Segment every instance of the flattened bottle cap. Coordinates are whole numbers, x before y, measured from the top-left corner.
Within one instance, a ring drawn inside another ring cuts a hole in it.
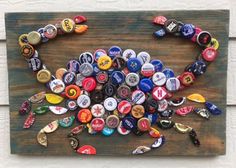
[[[158,101],[163,99],[167,97],[167,92],[165,88],[163,87],[158,87],[160,86],[156,87],[155,87],[152,92],[152,96],[155,100],[159,100]]]
[[[180,82],[185,86],[189,86],[190,85],[194,82],[195,78],[192,72],[183,72],[179,77]]]
[[[144,117],[142,119],[141,117],[138,121],[137,125],[139,130],[142,131],[146,131],[150,130],[151,124],[149,119]]]
[[[131,94],[131,90],[128,86],[124,85],[123,85],[119,86],[119,88],[117,90],[117,97],[118,95],[121,99],[125,99],[130,98]]]
[[[195,26],[191,24],[183,24],[185,25],[181,26],[180,32],[183,37],[189,39],[193,37],[195,33]]]
[[[143,106],[141,105],[134,105],[132,108],[131,113],[133,117],[138,119],[139,118],[143,117],[145,112],[145,110]]]
[[[165,99],[161,99],[163,100],[158,101],[158,111],[160,112],[165,111],[168,107],[168,101]]]
[[[137,58],[143,66],[144,63],[149,63],[151,58],[149,53],[148,53],[144,51],[143,51],[139,53],[138,52]]]
[[[126,62],[124,58],[120,56],[116,56],[113,60],[112,63],[112,67],[117,70],[121,70],[125,68],[126,66]]]
[[[151,91],[153,89],[153,85],[152,81],[148,78],[142,78],[144,79],[140,80],[139,85],[138,85],[140,90],[141,90],[145,93]]]
[[[81,93],[81,92],[80,88],[76,85],[70,85],[65,88],[65,92],[66,96],[70,99],[77,99]]]
[[[166,77],[164,73],[160,72],[157,72],[152,76],[152,80],[155,85],[159,86],[163,86],[166,82]]]
[[[28,60],[27,61],[30,69],[31,69],[35,72],[41,69],[42,65],[42,63],[40,59],[38,58],[33,57]]]
[[[128,114],[131,110],[132,106],[131,103],[126,100],[121,100],[123,101],[119,102],[118,107],[118,111],[122,114]]]
[[[137,86],[140,80],[139,75],[135,73],[128,73],[126,76],[125,81],[127,85],[132,87]]]
[[[65,74],[64,72],[62,79],[65,84],[65,85],[69,85],[74,83],[76,79],[75,73],[73,72],[66,72]]]
[[[91,101],[90,97],[84,94],[80,95],[77,99],[77,103],[79,107],[84,108],[88,108],[90,106],[91,102]]]
[[[112,83],[116,85],[121,84],[125,81],[125,75],[120,71],[114,71],[111,75],[111,79]]]
[[[207,47],[209,48],[205,48],[202,52],[202,55],[203,59],[209,62],[211,62],[215,60],[217,56],[217,52],[216,49],[215,49],[212,47]]]
[[[93,91],[96,87],[97,84],[95,79],[92,77],[88,77],[84,79],[83,78],[82,85],[84,89],[85,90],[89,92]]]
[[[206,31],[202,31],[198,34],[197,39],[197,43],[201,46],[206,46],[210,43],[212,38],[210,33]]]
[[[79,72],[80,70],[80,74],[86,77],[91,76],[93,73],[93,66],[89,63],[82,63],[84,64],[80,65]]]
[[[145,99],[146,99],[146,97],[144,93],[145,92],[143,92],[140,90],[135,90],[132,94],[131,98],[133,103],[137,104],[141,104],[144,103]]]
[[[73,20],[75,23],[76,24],[78,24],[83,23],[87,21],[86,17],[81,15],[78,15],[74,17]]]
[[[127,67],[130,72],[138,72],[141,68],[141,62],[136,58],[130,58],[127,62]]]
[[[116,86],[110,83],[108,83],[104,85],[103,90],[104,94],[107,96],[113,96],[116,92],[117,91]]]
[[[66,18],[62,20],[61,23],[61,28],[63,32],[68,33],[72,33],[74,31],[75,27],[75,23],[72,19]]]
[[[153,60],[152,59],[151,64],[155,65],[154,66],[155,70],[155,72],[161,72],[164,66],[163,62],[160,60],[155,60],[157,59]]]
[[[94,104],[91,108],[91,112],[94,117],[102,117],[105,113],[105,107],[104,109],[103,105],[99,104]]]
[[[105,136],[111,136],[115,131],[115,130],[106,126],[105,126],[103,130],[102,129],[102,134]]]
[[[80,121],[82,123],[87,123],[91,121],[92,117],[91,111],[88,109],[82,109],[78,112],[77,117],[78,121]]]
[[[87,52],[82,53],[79,57],[79,60],[80,64],[87,63],[92,64],[94,62],[94,58],[92,54],[93,53]]]
[[[102,131],[105,125],[105,122],[103,118],[94,118],[91,122],[91,126],[94,131],[98,132]]]
[[[74,32],[78,34],[81,34],[87,31],[88,30],[88,26],[86,25],[75,25],[75,29]]]
[[[108,73],[105,71],[101,71],[96,74],[96,78],[97,82],[103,84],[107,82],[109,77],[108,78]]]
[[[136,56],[136,54],[134,50],[130,49],[126,49],[123,53],[122,56],[126,61],[131,58],[135,58]]]
[[[114,128],[118,127],[119,123],[119,117],[118,117],[115,115],[109,115],[106,120],[106,125],[110,128]]]
[[[37,80],[41,83],[46,83],[50,81],[51,79],[51,72],[49,70],[45,69],[41,69],[41,70],[37,72]]]
[[[77,109],[78,108],[77,101],[76,100],[68,99],[65,103],[66,108],[70,110],[71,111],[73,111]]]
[[[97,49],[94,53],[94,58],[96,62],[100,56],[102,56],[107,55],[106,51],[103,49]]]
[[[155,36],[158,37],[163,37],[167,34],[166,33],[165,29],[160,29],[155,32],[154,33]]]
[[[110,57],[105,55],[104,56],[100,56],[98,59],[97,63],[99,68],[102,70],[108,70],[112,65],[112,61]]]
[[[32,32],[28,33],[27,38],[28,42],[32,45],[36,45],[40,43],[41,39],[41,37],[40,33],[39,33],[36,31],[30,31]]]
[[[71,72],[78,73],[79,71],[80,64],[79,63],[77,60],[70,60],[67,64],[67,70]]]
[[[166,21],[165,20],[164,26],[165,30],[169,33],[176,33],[178,31],[179,23],[179,22],[174,19],[170,19]]]
[[[118,133],[122,135],[128,135],[131,131],[126,129],[126,128],[123,127],[123,123],[121,120],[117,128]]]
[[[21,55],[27,59],[31,58],[34,54],[35,53],[35,49],[33,48],[34,47],[28,44],[24,44],[26,45],[22,45],[20,51]]]
[[[136,124],[137,122],[135,121],[137,120],[132,117],[124,117],[122,120],[122,125],[125,129],[129,130],[133,130],[137,128]]]
[[[157,16],[153,19],[153,23],[156,24],[160,25],[164,25],[164,24],[167,20],[168,19],[164,16]]]
[[[167,90],[171,91],[175,91],[179,90],[180,86],[180,82],[178,78],[172,77],[173,78],[168,78],[166,82],[166,86]]]
[[[55,38],[57,34],[57,29],[54,25],[50,24],[48,26],[47,24],[44,28],[44,33],[43,33],[46,38],[51,39]]]
[[[21,34],[18,39],[18,43],[20,46],[25,45],[28,43],[28,39],[27,38],[28,34]]]
[[[64,68],[60,68],[58,69],[57,69],[55,74],[56,78],[62,80],[63,79],[63,75],[68,71]]]
[[[194,62],[192,65],[192,71],[195,76],[197,76],[201,75],[206,72],[207,66],[205,62],[199,60],[199,61]]]
[[[113,59],[117,56],[121,56],[122,54],[122,49],[118,46],[112,46],[108,51],[109,58],[110,56],[112,60]]]
[[[56,79],[52,80],[49,84],[50,88],[53,93],[58,93],[56,94],[63,92],[65,88],[65,84],[59,79]]]
[[[117,106],[117,102],[116,99],[113,98],[113,97],[109,97],[105,99],[104,102],[104,106],[106,110],[111,111],[115,110]]]

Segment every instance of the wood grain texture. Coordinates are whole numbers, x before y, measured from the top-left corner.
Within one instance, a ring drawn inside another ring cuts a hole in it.
[[[6,39],[5,33],[4,16],[4,12],[49,12],[47,11],[53,12],[68,11],[66,12],[75,11],[121,11],[134,10],[132,11],[139,10],[203,10],[226,9],[231,9],[230,16],[230,30],[229,37],[236,37],[236,22],[234,18],[236,17],[236,9],[235,0],[226,0],[222,1],[210,0],[207,1],[203,0],[193,1],[189,2],[189,0],[183,0],[179,1],[167,0],[164,1],[160,0],[109,0],[77,0],[75,1],[71,0],[67,1],[61,0],[54,1],[40,0],[28,1],[30,0],[0,0],[0,39]]]
[[[153,17],[160,14],[175,18],[188,23],[192,23],[201,27],[206,30],[210,31],[220,42],[221,46],[219,51],[220,55],[214,63],[210,65],[206,74],[199,78],[191,88],[179,92],[174,96],[186,96],[191,93],[198,92],[217,104],[223,111],[223,115],[212,118],[209,122],[197,117],[193,114],[183,118],[176,116],[172,120],[192,126],[197,131],[202,143],[201,148],[194,148],[189,140],[187,135],[178,134],[173,130],[161,132],[167,137],[167,144],[162,148],[146,154],[149,155],[214,155],[225,154],[225,147],[226,83],[228,36],[228,19],[229,15],[228,11],[181,11],[153,12],[112,12],[90,13],[80,13],[88,17],[89,31],[85,34],[79,36],[71,35],[60,37],[45,45],[41,45],[39,49],[41,57],[53,73],[58,67],[64,67],[66,62],[70,59],[78,56],[82,51],[89,51],[93,52],[97,48],[102,48],[107,49],[112,45],[118,45],[124,48],[132,48],[138,52],[144,50],[148,51],[153,58],[157,58],[163,60],[166,66],[174,69],[177,74],[181,73],[187,64],[191,63],[200,50],[189,41],[170,36],[161,40],[157,40],[151,35],[157,28],[150,23]],[[38,145],[35,138],[38,131],[48,123],[56,118],[63,118],[51,114],[47,114],[42,116],[38,116],[35,125],[29,130],[23,130],[22,127],[25,117],[20,117],[17,111],[21,102],[34,93],[44,89],[44,87],[36,82],[35,77],[27,68],[27,65],[18,53],[17,38],[20,34],[28,32],[43,26],[48,23],[53,23],[66,17],[72,17],[76,13],[35,13],[29,14],[24,13],[20,14],[6,14],[8,58],[10,96],[11,142],[11,152],[21,154],[48,155],[75,155],[70,148],[69,144],[66,140],[66,135],[70,129],[60,129],[52,134],[48,135],[49,141],[49,147],[45,149]],[[82,144],[90,144],[96,146],[99,155],[129,155],[131,150],[140,145],[146,145],[151,144],[154,140],[145,135],[137,138],[133,135],[125,136],[121,136],[116,133],[111,137],[105,138],[100,135],[96,136],[92,136],[85,133],[80,138]]]

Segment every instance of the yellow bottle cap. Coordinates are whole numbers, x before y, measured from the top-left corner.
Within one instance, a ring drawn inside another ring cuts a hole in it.
[[[101,70],[108,70],[112,65],[112,61],[110,57],[105,55],[104,56],[100,56],[97,62],[98,66]]]
[[[216,51],[219,47],[219,43],[217,39],[213,38],[212,37],[210,44],[207,45],[207,47],[213,47]]]
[[[54,94],[45,94],[47,102],[51,104],[57,104],[61,103],[64,99],[64,98],[58,95]]]
[[[49,70],[45,69],[40,69],[42,70],[38,71],[37,76],[37,80],[41,83],[46,83],[50,81],[51,79],[51,72]]]
[[[27,38],[28,42],[33,45],[35,45],[39,44],[41,40],[41,36],[40,33],[39,33],[36,31],[30,31],[32,32],[28,33]]]
[[[28,43],[28,42],[27,38],[28,34],[23,34],[19,36],[18,41],[19,45],[22,46]]]
[[[72,33],[73,32],[75,28],[75,24],[73,20],[68,18],[67,18],[63,20],[62,19],[61,26],[62,31],[64,31],[66,33]]]

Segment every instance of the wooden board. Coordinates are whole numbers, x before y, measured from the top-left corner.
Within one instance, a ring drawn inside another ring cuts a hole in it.
[[[68,35],[60,37],[47,43],[38,47],[40,56],[53,73],[58,68],[65,67],[66,62],[72,58],[78,58],[79,54],[85,51],[93,52],[98,48],[103,48],[107,50],[111,45],[117,45],[124,49],[131,48],[137,52],[144,51],[148,51],[153,58],[161,59],[167,67],[173,68],[176,74],[180,74],[186,65],[192,62],[199,53],[200,49],[193,43],[183,39],[171,36],[166,37],[158,40],[151,35],[158,27],[153,25],[151,21],[155,15],[162,15],[199,26],[208,31],[220,41],[219,56],[215,62],[209,66],[207,72],[202,76],[198,78],[194,85],[189,88],[175,94],[175,97],[182,96],[186,96],[192,93],[199,93],[205,96],[209,100],[213,101],[223,110],[223,114],[219,116],[213,116],[210,121],[206,121],[195,114],[190,114],[185,117],[174,116],[173,121],[180,122],[194,128],[197,132],[202,145],[198,148],[194,147],[190,141],[188,135],[180,134],[173,130],[161,131],[166,136],[167,142],[162,148],[150,152],[145,155],[220,155],[225,154],[225,142],[226,92],[227,59],[228,37],[228,29],[229,11],[219,10],[217,11],[156,11],[146,12],[142,11],[138,12],[88,12],[66,13],[6,13],[7,47],[9,77],[10,105],[11,153],[16,154],[45,155],[76,155],[71,149],[67,140],[66,136],[70,129],[60,129],[53,133],[48,135],[49,148],[44,148],[37,144],[36,139],[36,135],[39,130],[54,119],[63,118],[63,116],[57,116],[49,113],[42,116],[38,116],[36,122],[32,128],[26,131],[22,128],[25,118],[18,115],[18,109],[23,100],[35,93],[44,90],[46,88],[37,82],[34,74],[32,74],[23,58],[19,55],[17,41],[19,35],[42,27],[49,23],[54,23],[66,17],[72,17],[77,14],[84,14],[88,19],[89,31],[82,35]],[[131,150],[141,145],[149,145],[155,140],[146,135],[138,137],[131,134],[127,136],[122,136],[116,133],[109,137],[104,137],[100,135],[91,136],[85,132],[80,137],[80,144],[90,144],[96,147],[98,155],[130,155]],[[188,104],[192,104],[199,107],[204,107],[199,104],[188,102]],[[74,114],[71,112],[64,116]]]

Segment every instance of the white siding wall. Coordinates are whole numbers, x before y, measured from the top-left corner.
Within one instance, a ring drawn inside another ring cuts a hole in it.
[[[73,0],[56,0],[52,1],[46,0],[0,0],[0,168],[22,167],[26,168],[37,167],[44,167],[49,168],[53,167],[57,168],[62,167],[100,167],[104,168],[123,167],[135,168],[146,167],[159,167],[164,168],[168,167],[183,168],[197,168],[201,167],[208,168],[236,168],[236,108],[236,91],[235,87],[236,79],[236,10],[236,0],[226,0],[222,1],[218,0],[177,0],[179,1],[169,0],[162,1],[154,0]],[[151,157],[131,158],[99,157],[92,158],[78,157],[33,157],[10,155],[9,132],[8,81],[6,59],[6,43],[4,13],[7,12],[37,12],[68,11],[113,11],[136,10],[204,10],[224,9],[230,9],[230,32],[228,68],[227,93],[227,151],[226,156],[214,157]]]

